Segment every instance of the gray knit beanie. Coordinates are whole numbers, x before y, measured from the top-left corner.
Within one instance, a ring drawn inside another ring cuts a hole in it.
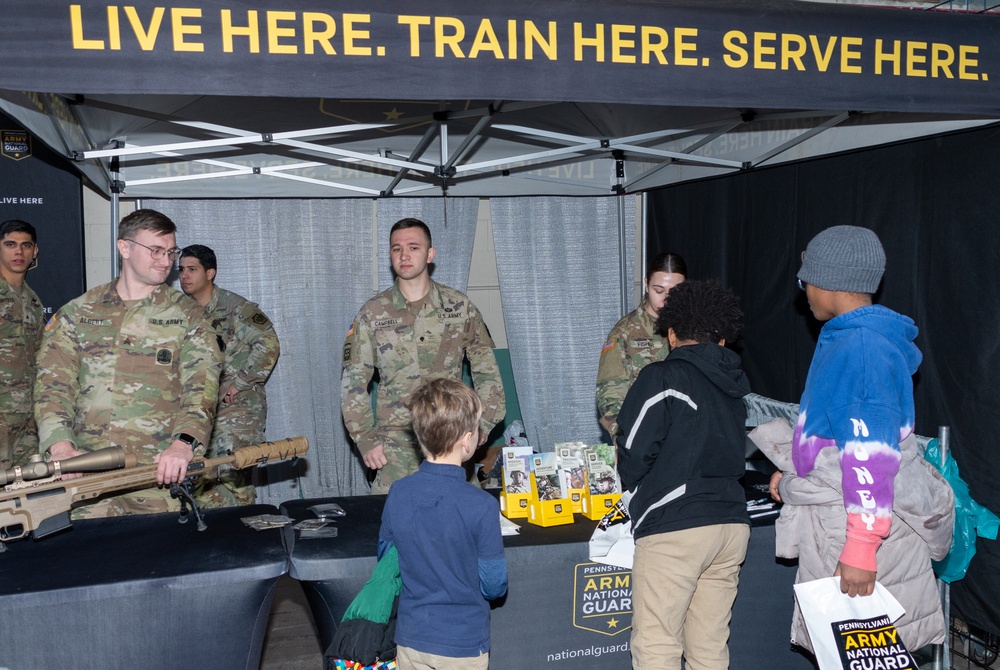
[[[829,228],[819,233],[811,240],[802,256],[802,265],[797,276],[803,282],[826,290],[873,294],[877,290],[885,268],[886,257],[879,239],[874,232],[866,228],[855,226],[842,225]]]

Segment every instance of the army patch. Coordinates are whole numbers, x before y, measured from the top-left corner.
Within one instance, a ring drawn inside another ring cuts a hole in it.
[[[343,352],[343,363],[349,363],[351,358],[351,346],[350,342],[346,343],[345,344]]]
[[[79,319],[79,323],[92,326],[103,326],[110,325],[111,321],[106,319],[94,319],[82,317]]]
[[[172,358],[172,352],[168,349],[159,349],[156,353],[156,363],[160,365],[167,365],[171,364]]]
[[[464,318],[464,314],[462,312],[454,311],[449,313],[445,313],[442,317],[444,319],[459,319]],[[448,310],[445,311],[448,312]]]
[[[402,324],[402,318],[391,318],[389,319],[385,319],[377,320],[372,322],[372,327],[378,329],[393,327]]]
[[[351,337],[354,333],[355,324],[352,322],[348,331],[345,337],[347,338]]]
[[[241,318],[262,329],[270,324],[268,317],[263,313],[255,303],[247,302],[243,307],[240,313]]]
[[[652,340],[648,339],[640,339],[632,341],[632,347],[636,349],[647,349],[652,348]]]
[[[600,354],[602,355],[608,351],[614,349],[615,345],[615,338],[609,338],[604,344]]]
[[[53,315],[46,324],[44,328],[45,331],[49,331],[54,324],[55,326],[55,324],[57,320],[57,316],[58,315],[54,314]]]

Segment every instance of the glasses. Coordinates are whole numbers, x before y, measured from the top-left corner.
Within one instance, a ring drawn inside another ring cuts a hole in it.
[[[166,254],[172,262],[180,257],[182,250],[177,247],[170,249],[165,249],[161,247],[152,247],[139,243],[132,239],[127,239],[126,241],[131,242],[145,248],[150,251],[151,257],[155,260],[161,259]]]

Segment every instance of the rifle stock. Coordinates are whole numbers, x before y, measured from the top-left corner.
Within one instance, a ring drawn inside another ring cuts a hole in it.
[[[19,487],[9,486],[0,495],[0,542],[22,538],[33,532],[37,539],[70,526],[69,512],[74,503],[91,500],[109,492],[146,488],[156,484],[157,465],[151,464],[85,475],[74,479],[34,482],[19,482]],[[187,479],[193,480],[222,466],[230,465],[234,470],[297,457],[307,452],[309,446],[306,437],[296,437],[237,449],[232,454],[208,459],[195,457],[188,466]]]

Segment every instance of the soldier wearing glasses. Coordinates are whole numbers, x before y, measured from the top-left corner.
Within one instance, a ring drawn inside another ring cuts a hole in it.
[[[166,216],[153,210],[139,209],[120,222],[117,246],[123,263],[119,279],[95,288],[64,306],[45,326],[35,388],[35,412],[41,452],[56,461],[116,444],[135,454],[141,464],[157,464],[158,484],[180,482],[195,453],[203,454],[211,436],[223,356],[215,334],[198,303],[164,283],[180,253],[175,242],[176,225]],[[154,488],[103,499],[74,511],[74,518],[171,511],[179,505],[166,488]]]

